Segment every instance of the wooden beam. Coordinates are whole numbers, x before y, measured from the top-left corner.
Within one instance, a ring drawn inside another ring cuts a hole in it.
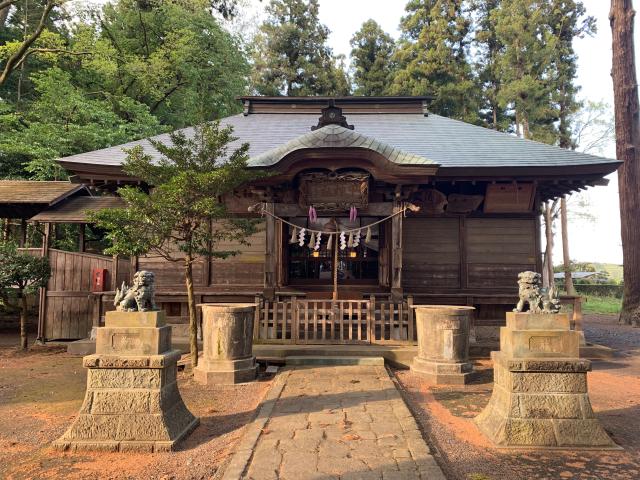
[[[46,340],[45,335],[45,322],[47,310],[47,287],[39,288],[39,309],[38,316],[37,337],[36,341],[42,343]],[[45,226],[41,249],[41,257],[48,257],[49,246],[51,231],[51,224],[46,222]]]
[[[393,213],[393,204],[390,202],[380,202],[376,203],[371,203],[365,208],[359,210],[358,212],[359,216],[387,216]],[[297,216],[307,217],[308,212],[297,204],[293,204],[275,203],[274,206],[274,214],[281,217],[299,217]],[[348,216],[346,210],[344,216]],[[335,217],[335,214],[330,215]]]
[[[85,252],[86,242],[86,225],[85,223],[81,223],[80,225],[79,223],[79,230],[78,247],[80,253]]]
[[[393,301],[401,301],[403,296],[402,285],[402,240],[403,214],[397,214],[392,219],[392,238],[391,245],[392,249],[391,254],[392,275],[391,282],[391,295]],[[396,200],[393,204],[393,214],[402,211],[402,202]]]
[[[264,281],[264,298],[271,301],[275,299],[276,282],[276,261],[277,249],[276,226],[276,219],[271,215],[266,215],[266,243]],[[265,210],[270,213],[274,214],[274,203],[267,203],[265,206]]]

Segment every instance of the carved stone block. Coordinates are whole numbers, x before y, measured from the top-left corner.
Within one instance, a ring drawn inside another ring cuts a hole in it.
[[[111,326],[98,328],[97,353],[83,358],[83,364],[88,370],[86,395],[79,415],[63,436],[54,443],[57,448],[74,450],[83,449],[115,451],[135,450],[148,451],[161,451],[170,450],[199,424],[199,420],[189,412],[180,395],[177,383],[177,362],[181,355],[179,351],[170,349],[170,327],[164,326],[164,315],[159,312],[107,312],[106,324]],[[146,326],[154,323],[159,326],[154,327]]]
[[[617,448],[599,424],[590,405],[587,387],[587,372],[592,368],[589,360],[578,358],[579,346],[579,332],[571,331],[567,314],[509,312],[507,316],[507,326],[501,329],[501,351],[491,353],[494,364],[494,389],[489,403],[475,420],[480,429],[497,445],[507,447],[584,447]]]
[[[251,381],[256,378],[257,367],[252,351],[254,314],[256,306],[252,304],[203,304],[203,353],[198,365],[194,370],[194,380],[204,384],[231,384]]]

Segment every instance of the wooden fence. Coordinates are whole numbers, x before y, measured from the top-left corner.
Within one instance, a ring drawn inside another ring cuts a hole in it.
[[[51,276],[45,289],[41,291],[39,311],[41,335],[46,340],[65,340],[86,338],[89,334],[96,318],[100,316],[100,296],[91,293],[91,270],[98,268],[107,269],[106,289],[119,284],[124,280],[129,281],[130,271],[130,263],[128,259],[118,259],[111,257],[86,253],[70,252],[50,248],[47,254],[51,268]],[[37,256],[42,254],[41,249],[25,249],[29,254]]]
[[[366,300],[299,300],[295,298],[285,301],[261,301],[257,309],[254,327],[254,339],[260,343],[323,344],[412,344],[417,341],[414,315],[411,306],[411,299],[402,302],[380,301],[373,296]]]

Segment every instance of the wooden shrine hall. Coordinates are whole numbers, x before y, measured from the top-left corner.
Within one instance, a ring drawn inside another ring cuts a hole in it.
[[[615,171],[621,162],[526,140],[430,113],[428,97],[241,97],[244,112],[221,120],[222,125],[232,125],[238,144],[249,142],[250,168],[268,169],[273,175],[242,188],[224,199],[231,215],[263,217],[264,228],[250,239],[250,246],[237,246],[241,254],[225,260],[201,258],[195,267],[197,302],[260,302],[254,331],[257,342],[292,343],[414,343],[415,329],[411,304],[475,305],[475,337],[493,336],[517,297],[517,273],[526,270],[542,271],[539,210],[543,201],[607,182],[603,177]],[[140,144],[149,155],[158,155],[146,139],[58,160],[72,175],[72,181],[87,187],[94,197],[114,195],[119,185],[138,182],[121,171],[126,149]],[[187,319],[182,271],[156,257],[131,258],[127,273],[143,268],[156,272],[159,303],[166,309],[179,337]],[[75,313],[58,306],[52,319],[44,308],[43,338],[61,338],[68,329],[46,329],[47,322],[69,322]],[[84,328],[73,334],[86,334],[110,303],[110,289],[95,294],[100,307],[83,316]],[[64,222],[73,209],[62,202],[43,210],[35,220],[48,223]],[[92,202],[77,200],[75,222],[83,219],[81,210]],[[117,260],[106,270],[114,278],[123,276]],[[168,134],[155,138],[168,143]]]

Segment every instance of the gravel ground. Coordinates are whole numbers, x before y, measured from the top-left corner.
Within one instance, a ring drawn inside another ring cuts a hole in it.
[[[179,448],[178,452],[152,454],[118,453],[59,452],[49,447],[50,442],[59,437],[70,424],[81,406],[86,384],[86,374],[81,358],[68,356],[62,347],[34,347],[25,354],[0,342],[0,479],[150,479],[205,479],[214,478],[218,470],[232,452],[234,446],[242,435],[243,427],[252,417],[270,384],[270,380],[266,379],[249,384],[216,388],[200,386],[184,373],[179,373],[180,391],[189,409],[201,419],[201,424]]]
[[[437,458],[449,480],[550,480],[565,479],[588,480],[637,480],[640,476],[640,347],[640,329],[618,325],[615,316],[587,315],[584,320],[587,341],[609,346],[617,350],[613,359],[593,362],[593,371],[588,376],[589,388],[592,405],[605,429],[625,451],[516,451],[508,452],[496,450],[471,421],[484,407],[490,398],[492,387],[492,369],[490,360],[477,362],[476,366],[481,372],[480,379],[465,387],[435,387],[419,379],[406,370],[395,371],[396,375],[405,390],[409,404],[437,454]]]

